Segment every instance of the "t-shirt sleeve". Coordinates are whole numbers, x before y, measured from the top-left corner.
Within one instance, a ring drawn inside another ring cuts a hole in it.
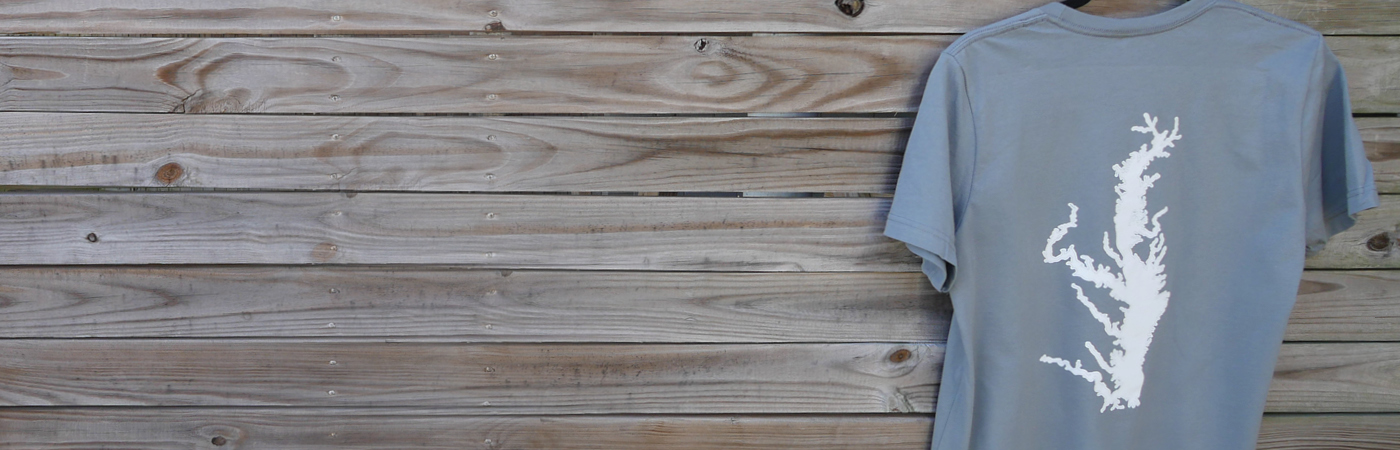
[[[1378,206],[1379,201],[1373,178],[1372,167],[1367,159],[1360,134],[1354,121],[1344,72],[1337,58],[1321,38],[1312,74],[1304,112],[1303,147],[1307,212],[1305,252],[1308,257],[1322,250],[1330,237],[1351,227],[1358,212]]]
[[[894,196],[883,235],[904,242],[913,253],[923,258],[922,269],[937,290],[947,292],[954,279],[956,264],[955,231],[965,205],[976,147],[973,118],[963,67],[954,56],[945,51],[936,61],[928,77],[905,150]]]

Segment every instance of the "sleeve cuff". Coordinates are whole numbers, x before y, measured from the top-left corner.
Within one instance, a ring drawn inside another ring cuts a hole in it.
[[[910,250],[923,259],[921,270],[939,292],[948,292],[953,278],[953,268],[956,264],[953,241],[945,235],[917,225],[906,219],[891,215],[886,224],[883,235],[906,243]]]

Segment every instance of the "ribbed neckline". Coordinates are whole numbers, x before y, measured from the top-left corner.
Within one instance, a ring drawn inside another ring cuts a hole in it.
[[[1217,0],[1190,0],[1171,9],[1147,16],[1124,18],[1113,18],[1088,14],[1067,6],[1058,1],[1047,3],[1037,8],[1044,12],[1052,20],[1066,27],[1090,34],[1118,36],[1126,36],[1159,32],[1181,25],[1208,9]]]

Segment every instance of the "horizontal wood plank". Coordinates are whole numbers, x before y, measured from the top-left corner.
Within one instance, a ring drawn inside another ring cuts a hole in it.
[[[1260,437],[1256,448],[1276,450],[1334,449],[1359,450],[1392,450],[1400,447],[1400,414],[1355,414],[1333,415],[1295,414],[1266,414],[1263,418]]]
[[[382,340],[180,339],[9,339],[0,343],[0,406],[428,406],[465,408],[479,414],[741,413],[865,413],[934,411],[943,354],[941,345],[924,343],[782,344],[478,344]],[[1400,343],[1287,343],[1283,347],[1265,409],[1270,412],[1400,412]]]
[[[1320,343],[1312,344],[1296,343],[1283,346],[1269,393],[1268,410],[1276,412],[1400,412],[1400,345],[1389,343]]]
[[[1382,195],[1380,206],[1360,213],[1355,224],[1351,228],[1332,237],[1324,250],[1307,261],[1308,268],[1386,268],[1391,269],[1400,268],[1400,196]]]
[[[1383,193],[1400,193],[1400,119],[1380,117],[1360,117],[1355,119],[1356,124],[1364,142],[1368,157],[1372,164],[1374,180],[1378,190]]]
[[[105,264],[460,264],[474,267],[739,271],[873,271],[918,272],[920,260],[903,243],[882,235],[891,199],[870,197],[795,198],[595,196],[317,192],[246,193],[167,192],[147,193],[71,193],[13,192],[0,194],[0,265]],[[1383,195],[1381,207],[1363,212],[1355,227],[1334,237],[1323,252],[1306,261],[1309,268],[1400,268],[1400,247],[1394,230],[1400,229],[1400,198]]]
[[[435,337],[476,342],[943,342],[946,338],[951,306],[946,296],[937,294],[922,273],[748,273],[474,270],[447,266],[430,268],[305,266],[249,267],[156,267],[0,268],[0,338],[40,337]]]
[[[748,273],[480,270],[447,266],[422,268],[384,267],[229,266],[121,267],[0,267],[0,338],[149,337],[348,337],[438,338],[474,342],[646,342],[650,343],[841,342],[944,342],[952,310],[947,296],[935,293],[922,273]],[[1400,341],[1400,271],[1307,271],[1286,331],[1285,340],[1320,341]]]
[[[214,340],[2,340],[0,348],[0,406],[108,405],[149,406],[452,406],[479,414],[885,412],[932,412],[941,370],[942,346],[931,344],[648,344],[484,344],[418,343],[360,340],[338,342],[224,339]]]
[[[771,192],[893,192],[912,118],[839,118],[517,117],[409,117],[63,113],[14,113],[1,114],[0,185],[224,188],[290,190],[550,192],[559,191],[668,192],[672,191]],[[1400,118],[1363,117],[1356,119],[1374,167],[1377,186],[1382,192],[1400,193]]]
[[[1384,270],[1373,271],[1359,270],[1339,271],[1311,270],[1304,272],[1297,300],[1292,311],[1285,334],[1285,340],[1308,341],[1400,341],[1400,299],[1400,271]]]
[[[0,421],[6,432],[0,434],[0,447],[16,450],[102,448],[140,448],[150,450],[185,450],[193,448],[216,448],[214,441],[246,450],[361,449],[404,448],[455,450],[467,448],[534,450],[606,449],[627,450],[810,450],[876,448],[895,450],[928,450],[932,433],[933,415],[924,414],[840,415],[754,415],[748,414],[647,416],[617,415],[478,416],[451,409],[425,408],[157,408],[131,407],[101,408],[66,407],[34,409],[0,408]],[[1331,448],[1344,441],[1347,450],[1392,450],[1400,446],[1400,414],[1315,415],[1267,414],[1263,417],[1258,450],[1289,450]]]
[[[893,192],[912,118],[457,117],[275,116],[264,115],[32,113],[1,113],[0,185],[31,185],[231,188],[317,190],[516,191],[642,191]]]
[[[907,112],[916,110],[926,76],[940,52],[956,35],[854,36],[651,36],[387,38],[124,38],[0,37],[0,111],[247,113],[737,113],[760,112]],[[1335,36],[1327,39],[1347,71],[1353,109],[1358,112],[1400,112],[1400,37]]]
[[[312,192],[282,193],[46,193],[14,192],[0,195],[0,264],[183,264],[190,263],[405,264],[460,264],[498,268],[642,269],[736,271],[918,271],[919,259],[900,242],[881,235],[889,198],[775,198],[356,193]]]
[[[391,4],[369,0],[342,0],[337,2],[248,0],[232,5],[186,0],[154,0],[116,4],[99,0],[48,0],[17,3],[0,9],[0,33],[145,34],[356,34],[457,33],[488,30],[507,32],[646,32],[650,33],[801,32],[942,33],[966,31],[1038,6],[1044,0],[1012,0],[989,2],[962,0],[892,0],[862,3],[862,9],[843,12],[835,2],[811,2],[787,0],[756,0],[745,2],[690,2],[678,0],[635,0],[622,3],[599,0],[472,0],[447,3],[429,0],[401,0]],[[1243,0],[1249,4],[1331,34],[1400,34],[1400,18],[1387,0]],[[1119,0],[1110,2],[1092,2],[1080,9],[1086,13],[1116,17],[1136,16],[1164,10],[1180,2],[1169,0]]]

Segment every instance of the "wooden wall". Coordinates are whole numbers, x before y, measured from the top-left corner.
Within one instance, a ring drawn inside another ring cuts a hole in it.
[[[950,303],[932,291],[905,245],[880,235],[921,84],[937,56],[958,34],[1036,6],[1046,0],[754,0],[742,2],[659,0],[246,0],[223,6],[192,0],[45,0],[0,3],[0,242],[0,447],[187,449],[433,448],[452,449],[927,449]],[[1400,449],[1400,117],[1400,7],[1392,0],[1247,0],[1255,5],[1322,30],[1345,66],[1384,204],[1310,261],[1276,372],[1259,449]],[[1173,6],[1168,0],[1096,0],[1083,11],[1110,16],[1140,15]]]

